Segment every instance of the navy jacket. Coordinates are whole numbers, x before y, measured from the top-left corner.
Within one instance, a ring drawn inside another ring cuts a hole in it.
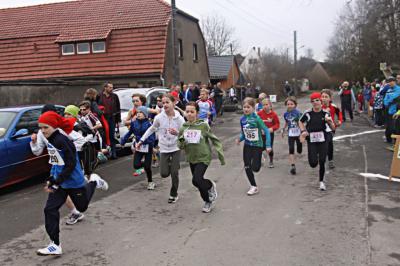
[[[121,141],[121,145],[124,145],[132,134],[134,135],[135,142],[138,142],[147,130],[152,125],[148,119],[147,118],[141,120],[137,119],[130,124],[130,129],[128,133],[123,137]],[[155,140],[155,134],[153,133],[150,137],[145,140],[143,144],[148,144],[153,147]]]

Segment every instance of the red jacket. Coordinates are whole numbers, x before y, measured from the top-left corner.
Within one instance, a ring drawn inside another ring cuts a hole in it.
[[[280,125],[279,119],[277,115],[274,111],[269,112],[271,113],[267,113],[263,110],[260,110],[257,114],[263,121],[268,128],[272,128],[274,132],[275,131],[279,129]]]
[[[335,114],[337,117],[341,124],[342,122],[343,124],[343,118],[342,113],[339,108],[335,105],[331,103],[329,105],[329,110],[327,110],[328,108],[324,105],[323,104],[323,109],[329,112],[336,127],[337,126],[338,126],[336,122],[335,121]]]

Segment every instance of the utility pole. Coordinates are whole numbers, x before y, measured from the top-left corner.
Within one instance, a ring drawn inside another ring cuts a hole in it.
[[[234,85],[236,85],[235,82],[235,59],[233,53],[233,47],[231,42],[230,47],[232,57],[233,55],[232,64],[232,85],[234,88],[234,90],[236,86]]]
[[[173,81],[175,84],[179,84],[180,80],[179,65],[179,58],[178,60],[179,55],[177,38],[176,29],[176,12],[177,12],[175,0],[171,0],[171,12],[172,18],[171,22],[172,24],[172,45],[173,49],[172,53],[173,59]]]
[[[297,31],[294,31],[294,77],[296,81],[297,78]]]

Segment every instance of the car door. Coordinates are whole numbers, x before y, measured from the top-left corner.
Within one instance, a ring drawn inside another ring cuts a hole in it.
[[[157,104],[157,97],[166,93],[168,91],[164,90],[154,90],[149,93],[146,98],[147,98],[146,100],[147,106],[151,108],[155,108]]]
[[[19,116],[17,121],[11,131],[9,137],[5,140],[11,169],[9,178],[13,179],[15,182],[37,175],[46,171],[49,167],[47,163],[47,154],[36,157],[31,151],[30,144],[31,138],[31,134],[37,132],[38,128],[38,119],[41,113],[41,108],[29,110],[24,112]],[[13,136],[19,129],[27,129],[28,134],[14,138]]]

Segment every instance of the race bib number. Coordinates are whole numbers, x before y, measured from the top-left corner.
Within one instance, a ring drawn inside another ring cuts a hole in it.
[[[148,153],[149,151],[149,145],[147,144],[143,144],[137,149],[135,150],[142,153]]]
[[[189,144],[199,144],[200,142],[201,134],[201,130],[185,130],[184,133],[184,137],[185,141]]]
[[[57,165],[61,166],[65,165],[64,161],[57,149],[50,144],[48,144],[47,148],[49,156],[49,164],[53,165]]]
[[[249,128],[247,128],[242,129],[244,130],[245,139],[249,141],[259,141],[259,133],[257,128],[247,129]]]
[[[325,140],[324,132],[320,131],[321,132],[311,132],[310,135],[310,141],[311,143],[324,142]]]
[[[300,136],[301,133],[300,128],[296,127],[297,128],[289,128],[289,137],[296,137]]]

